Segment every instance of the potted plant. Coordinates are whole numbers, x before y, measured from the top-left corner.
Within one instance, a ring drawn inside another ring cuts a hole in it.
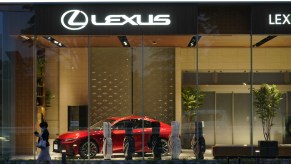
[[[51,107],[51,99],[52,101],[55,97],[54,93],[53,95],[52,92],[50,90],[46,89],[45,92],[45,106],[47,107]]]
[[[204,94],[202,94],[198,88],[191,87],[187,87],[182,89],[182,95],[183,111],[186,116],[188,125],[188,132],[194,131],[192,129],[193,120],[194,120],[196,113],[196,109],[198,109],[202,106],[204,98]],[[191,139],[191,133],[188,133],[188,137],[187,140],[190,141]],[[192,145],[188,144],[186,145],[190,146]]]
[[[276,115],[279,108],[280,102],[282,99],[282,93],[277,89],[276,85],[274,85],[262,84],[260,88],[258,89],[254,89],[254,97],[255,95],[254,105],[256,108],[256,113],[259,117],[260,118],[262,123],[263,133],[265,140],[266,141],[259,141],[260,152],[261,156],[277,156],[278,154],[278,142],[276,141],[271,141],[271,140],[270,136],[271,128],[274,124],[273,125],[273,120]]]

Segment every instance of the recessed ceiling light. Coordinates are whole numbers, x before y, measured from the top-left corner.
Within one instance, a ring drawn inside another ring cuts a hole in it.
[[[193,36],[188,44],[188,47],[195,47],[198,41],[200,40],[201,36],[198,36],[196,39],[196,36]]]
[[[130,47],[130,45],[128,41],[126,36],[118,36],[118,38],[120,41],[123,47]]]
[[[253,47],[258,47],[262,45],[276,37],[276,35],[271,35],[269,36],[268,36],[260,41],[253,45]]]
[[[24,35],[20,35],[20,37],[26,40],[27,40],[31,39],[29,37]]]
[[[43,38],[47,39],[47,40],[56,45],[59,47],[64,47],[66,46],[52,37],[50,36],[43,36]]]

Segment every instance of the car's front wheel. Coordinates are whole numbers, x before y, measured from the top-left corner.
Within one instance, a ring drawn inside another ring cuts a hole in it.
[[[170,154],[169,153],[168,141],[165,139],[161,139],[162,153],[163,156]]]
[[[88,142],[86,141],[87,142],[83,142],[80,146],[79,151],[79,155],[80,153],[81,158],[88,158]],[[98,145],[93,141],[91,141],[89,142],[90,146],[90,158],[92,158],[96,156],[96,155],[99,151]]]

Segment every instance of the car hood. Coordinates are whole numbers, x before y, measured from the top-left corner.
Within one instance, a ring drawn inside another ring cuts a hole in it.
[[[88,136],[88,130],[75,130],[77,131],[72,131],[61,134],[58,138],[58,139],[62,140],[72,138],[70,139],[77,138]],[[95,133],[103,133],[99,130],[90,130],[90,134]]]

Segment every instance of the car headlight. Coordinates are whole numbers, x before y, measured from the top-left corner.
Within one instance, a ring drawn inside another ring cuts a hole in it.
[[[74,141],[78,138],[69,138],[67,139],[63,140],[66,142]]]

